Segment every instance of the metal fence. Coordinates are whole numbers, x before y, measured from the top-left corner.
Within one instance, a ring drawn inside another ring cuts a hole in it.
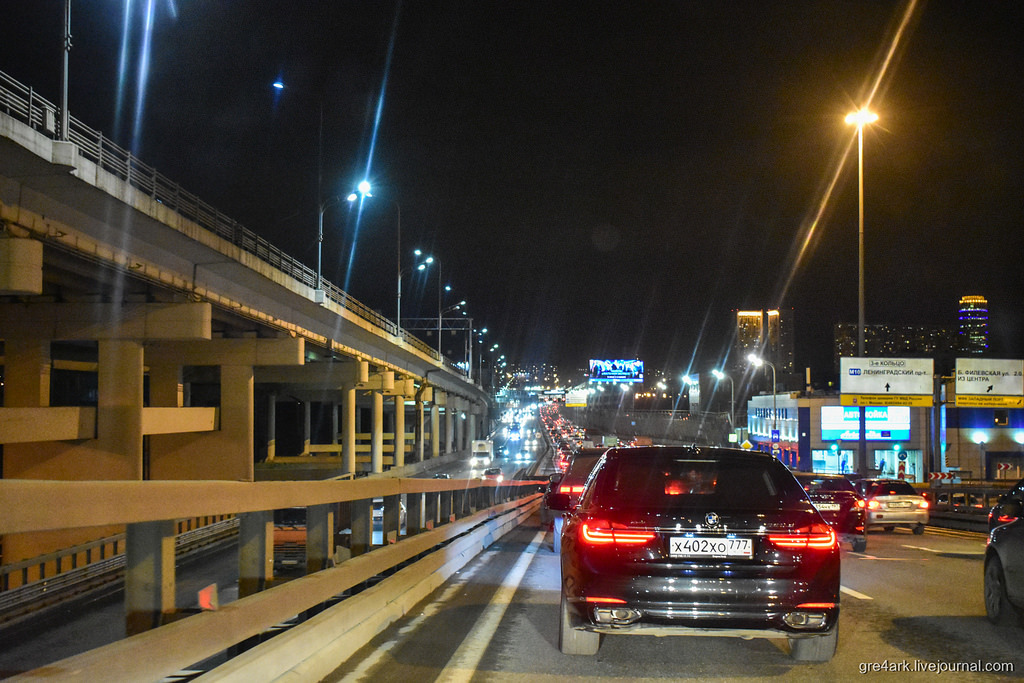
[[[317,283],[316,272],[157,171],[134,155],[72,116],[69,116],[68,140],[76,145],[79,155],[180,215],[222,238],[312,289]],[[0,72],[0,111],[28,125],[38,132],[56,139],[59,133],[58,107],[40,96],[31,88]],[[326,298],[390,334],[398,337],[429,357],[442,362],[450,370],[464,374],[462,370],[444,358],[432,347],[352,297],[334,284],[321,279]]]

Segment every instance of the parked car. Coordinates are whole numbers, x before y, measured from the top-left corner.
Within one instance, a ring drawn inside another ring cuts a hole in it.
[[[865,498],[867,512],[866,527],[882,527],[887,531],[892,531],[897,526],[909,526],[915,534],[923,534],[929,519],[929,503],[924,496],[906,481],[894,479],[860,479],[854,483]]]
[[[984,566],[984,599],[987,617],[993,623],[999,625],[1018,625],[1024,614],[1024,478],[1012,490],[1001,496],[989,514],[989,529]]]
[[[550,507],[567,513],[561,541],[561,590],[559,647],[564,654],[595,655],[602,634],[689,634],[789,638],[792,657],[798,660],[829,661],[836,650],[839,617],[840,555],[835,531],[827,524],[788,469],[776,459],[737,449],[652,446],[610,449],[599,462],[584,489],[577,508],[569,511],[570,495],[553,494]]]
[[[795,476],[822,517],[835,529],[841,541],[850,543],[854,552],[864,552],[866,548],[866,503],[864,498],[849,479],[841,475],[796,472]]]

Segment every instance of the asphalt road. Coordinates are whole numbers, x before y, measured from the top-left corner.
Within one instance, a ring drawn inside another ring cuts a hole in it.
[[[563,656],[557,649],[559,567],[549,537],[535,520],[503,538],[425,601],[340,667],[326,680],[507,681],[748,679],[776,677],[801,680],[845,680],[877,667],[869,676],[934,681],[937,674],[913,667],[1012,665],[1012,671],[943,673],[944,677],[959,681],[1024,678],[1024,628],[998,629],[985,619],[982,598],[983,535],[929,531],[921,537],[903,531],[871,533],[867,553],[843,552],[840,640],[837,654],[830,663],[808,664],[791,661],[785,640],[686,637],[606,636],[596,657]],[[891,670],[908,666],[911,672]]]

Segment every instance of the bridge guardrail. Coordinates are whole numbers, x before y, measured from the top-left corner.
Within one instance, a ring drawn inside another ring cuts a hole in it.
[[[315,288],[317,279],[315,271],[209,204],[111,140],[74,117],[69,115],[68,140],[76,145],[78,154],[179,214],[307,286]],[[35,130],[53,138],[58,136],[57,106],[38,95],[35,91],[0,71],[0,111],[20,120]],[[335,285],[320,278],[327,298],[388,333],[401,339],[429,357],[441,362],[450,370],[466,374],[439,354],[435,349],[374,310],[363,304]]]

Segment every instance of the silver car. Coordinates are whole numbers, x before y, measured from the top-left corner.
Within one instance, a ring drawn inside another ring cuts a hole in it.
[[[925,527],[929,520],[929,504],[926,498],[906,481],[891,479],[864,479],[856,482],[856,486],[864,495],[867,514],[864,528],[881,527],[890,532],[897,526],[909,526],[915,534],[923,534]]]

